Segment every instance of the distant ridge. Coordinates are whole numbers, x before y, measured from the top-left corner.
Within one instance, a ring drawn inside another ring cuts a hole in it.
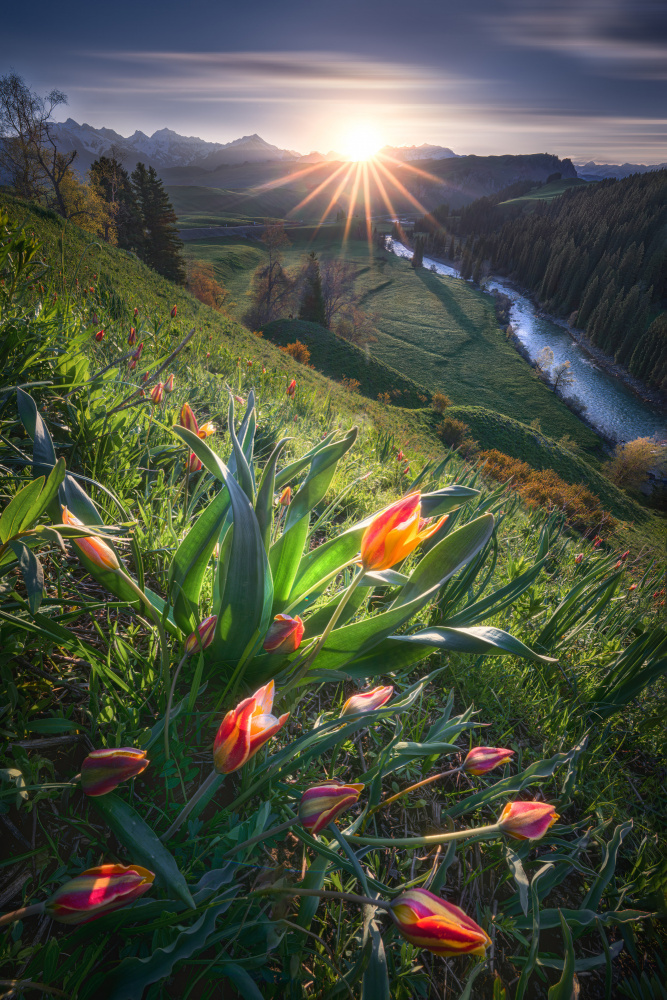
[[[585,163],[574,163],[576,170],[579,177],[585,180],[599,180],[607,178],[621,179],[638,173],[642,174],[648,172],[667,168],[667,162],[646,165],[642,164],[625,163],[621,165],[615,164],[599,164],[593,161]]]

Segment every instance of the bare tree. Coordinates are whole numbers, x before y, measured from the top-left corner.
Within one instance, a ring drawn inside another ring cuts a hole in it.
[[[339,259],[328,259],[320,262],[320,271],[325,314],[325,326],[330,329],[335,318],[342,310],[354,304],[355,300],[354,291],[354,282],[356,274],[356,270],[353,264]]]
[[[571,363],[568,361],[564,361],[555,366],[551,373],[553,380],[553,390],[562,389],[573,385],[576,380],[571,371]]]
[[[66,94],[54,89],[45,97],[41,97],[31,90],[19,74],[11,73],[0,79],[0,164],[9,175],[17,192],[24,197],[34,199],[43,198],[66,218],[68,213],[62,190],[62,185],[77,152],[63,153],[58,150],[52,130],[54,124],[53,113],[58,106],[68,103]]]
[[[244,318],[247,324],[252,328],[257,328],[288,313],[293,302],[295,282],[285,271],[282,265],[282,250],[291,244],[282,224],[267,224],[261,239],[268,249],[268,260],[255,271],[251,293],[252,303]]]

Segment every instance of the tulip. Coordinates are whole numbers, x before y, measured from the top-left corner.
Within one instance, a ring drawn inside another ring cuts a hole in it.
[[[136,318],[138,315],[139,311],[138,307],[134,307],[134,317]]]
[[[283,654],[294,652],[300,645],[304,632],[304,625],[299,615],[294,618],[285,614],[278,614],[269,628],[265,637],[263,647],[267,652]]]
[[[279,499],[279,504],[285,507],[290,505],[291,499],[291,488],[288,484],[282,492]]]
[[[449,515],[444,516],[430,526],[420,515],[420,492],[414,492],[392,504],[376,516],[364,533],[361,543],[361,562],[365,571],[388,569],[409,555],[417,546],[437,532]]]
[[[402,475],[409,475],[410,473],[410,468],[411,467],[407,466],[402,470]]]
[[[213,639],[217,622],[217,615],[211,615],[202,621],[197,629],[189,635],[184,644],[184,654],[189,656],[199,651],[200,647],[204,649],[210,645]]]
[[[637,589],[637,585],[638,584],[634,583],[629,587],[629,592],[632,592]]]
[[[401,449],[400,449],[397,455],[397,461],[400,462],[404,459],[404,454]]]
[[[357,802],[360,794],[364,787],[363,783],[345,784],[336,780],[332,780],[321,785],[311,787],[302,794],[298,811],[299,820],[302,826],[313,835],[318,834],[344,810]]]
[[[165,392],[169,393],[173,392],[174,388],[174,377],[175,379],[174,373],[170,373],[170,374],[165,385]]]
[[[210,421],[206,421],[199,429],[198,436],[203,439],[216,433],[216,426]]]
[[[211,356],[210,352],[207,352],[206,355],[206,359],[209,359]]]
[[[189,404],[187,402],[182,405],[179,421],[181,425],[198,435],[199,433],[199,426],[194,414]]]
[[[289,397],[293,397],[295,393],[296,387],[296,380],[292,379],[287,388],[286,393]]]
[[[421,888],[413,888],[404,892],[392,901],[390,913],[399,933],[410,943],[416,947],[423,948],[443,957],[454,957],[460,955],[484,955],[492,941],[486,932],[458,907]]]
[[[164,389],[164,383],[160,381],[151,389],[150,394],[152,400],[155,405],[158,405],[162,402]]]
[[[81,552],[99,568],[115,571],[120,569],[120,564],[113,550],[101,538],[94,536],[78,537],[73,539],[74,543]],[[83,522],[69,512],[67,506],[62,506],[62,520],[63,524],[72,526],[83,527]]]
[[[377,709],[384,705],[392,696],[394,689],[392,685],[387,686],[379,686],[371,690],[359,693],[348,698],[344,704],[341,712],[341,716],[362,712],[369,712]]]
[[[191,452],[189,457],[188,464],[188,473],[194,473],[199,472],[202,468],[202,463],[200,459],[196,456],[194,452]]]
[[[504,748],[479,746],[470,750],[466,757],[462,766],[462,770],[467,773],[477,776],[485,774],[499,766],[507,763],[514,754],[514,751]]]
[[[620,558],[623,561],[625,561],[629,555],[630,554],[630,550],[625,550],[627,551],[623,552]]]
[[[595,549],[599,548],[602,542],[602,539],[598,537],[594,541],[593,546]]]
[[[171,315],[171,318],[176,318],[177,314],[177,307],[175,304],[172,308],[170,315]]]
[[[145,751],[124,747],[122,748],[101,749],[92,751],[84,760],[81,767],[81,783],[83,792],[90,796],[100,796],[112,791],[121,782],[134,777],[143,772],[149,763]]]
[[[132,355],[132,359],[137,361],[140,360],[144,345],[143,340],[139,345],[136,351]]]
[[[104,330],[99,330],[95,335],[95,339],[97,342],[101,342],[104,338],[105,334]]]
[[[137,362],[136,360],[132,359],[129,364],[128,366],[128,370],[133,370],[136,368]]]
[[[150,377],[150,372],[146,371],[142,376],[142,383],[145,383]]]
[[[575,556],[575,561],[574,559],[575,564],[579,565],[583,560],[583,553],[580,553]]]
[[[239,395],[235,395],[234,397],[235,401],[241,405],[245,405],[245,399]]]
[[[148,870],[137,865],[105,864],[84,871],[60,887],[46,903],[45,912],[54,919],[67,924],[79,924],[91,921],[104,914],[120,908],[143,895],[152,885],[155,875]]]
[[[616,569],[620,568],[622,564],[620,558],[616,563],[614,567]]]
[[[228,774],[240,768],[271,738],[277,733],[287,720],[289,712],[277,718],[271,714],[274,697],[275,684],[272,680],[225,715],[214,740],[213,755],[215,768],[219,773]]]
[[[498,827],[504,832],[520,840],[532,840],[541,839],[547,831],[556,821],[559,817],[551,804],[534,801],[519,801],[506,804],[498,821]]]
[[[128,345],[133,347],[136,342],[136,329],[131,326],[130,331],[128,338]]]

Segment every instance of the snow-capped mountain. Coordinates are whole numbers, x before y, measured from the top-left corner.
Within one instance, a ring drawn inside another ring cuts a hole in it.
[[[385,146],[379,151],[385,155],[401,161],[434,160],[453,158],[458,158],[461,154],[454,153],[450,148],[425,143],[419,146],[407,146],[395,147]]]
[[[599,164],[593,161],[589,161],[585,163],[574,163],[578,176],[585,180],[600,180],[606,178],[622,179],[636,173],[645,173],[651,171],[667,168],[667,162],[649,165],[628,163],[620,164]]]
[[[245,136],[227,143],[210,142],[197,137],[185,137],[165,127],[149,136],[138,130],[131,136],[125,137],[108,128],[95,128],[87,124],[80,124],[70,118],[53,126],[52,133],[59,148],[64,152],[77,150],[75,166],[79,171],[86,171],[95,159],[102,155],[107,155],[114,149],[118,157],[132,170],[138,160],[157,167],[198,166],[210,171],[222,164],[236,165],[246,162],[258,162],[274,160],[296,160],[300,154],[290,150],[284,150],[268,143],[256,134]]]

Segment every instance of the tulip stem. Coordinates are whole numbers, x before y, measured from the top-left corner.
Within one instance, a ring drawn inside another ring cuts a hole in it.
[[[164,734],[165,760],[170,760],[169,743],[169,732],[170,716],[175,688],[180,672],[189,654],[187,652],[182,658],[176,668],[169,691],[165,715]]]
[[[222,857],[222,861],[230,858],[240,851],[262,840],[266,840],[287,830],[294,825],[299,820],[296,816],[279,825],[256,835],[247,840],[236,845],[228,851]]]
[[[368,818],[374,813],[381,808],[388,805],[411,792],[434,782],[446,776],[452,775],[461,771],[462,767],[457,767],[440,773],[422,780],[401,790],[388,798],[383,800],[371,809],[368,814]]]
[[[367,880],[366,874],[361,866],[360,862],[351,846],[345,839],[334,822],[331,822],[327,828],[335,838],[343,849],[354,868],[364,893],[369,897],[371,895]]]
[[[41,914],[44,912],[45,902],[42,902],[24,907],[3,915],[0,918],[0,926],[4,926],[27,917]]]
[[[349,835],[347,839],[353,844],[363,844],[371,846],[385,846],[414,848],[422,846],[430,846],[482,835],[489,838],[502,834],[501,825],[497,823],[475,828],[470,828],[458,831],[411,838],[375,838],[353,835]]]
[[[361,905],[367,905],[390,910],[392,906],[390,902],[356,894],[329,890],[301,888],[297,886],[289,887],[271,885],[251,892],[250,895],[261,895],[267,893],[285,893],[290,895],[318,897],[326,899],[335,899],[357,903]]]
[[[169,658],[166,633],[160,616],[144,592],[128,574],[120,570],[118,574],[123,577],[142,602],[157,627],[159,637],[162,675],[165,696],[167,698],[170,686],[169,667]],[[168,760],[169,757],[168,746],[168,727],[165,722],[165,747]]]
[[[164,842],[169,840],[172,835],[176,832],[205,795],[213,788],[217,782],[222,780],[224,776],[213,770],[207,778],[184,806],[176,819],[165,833],[159,838]]]

